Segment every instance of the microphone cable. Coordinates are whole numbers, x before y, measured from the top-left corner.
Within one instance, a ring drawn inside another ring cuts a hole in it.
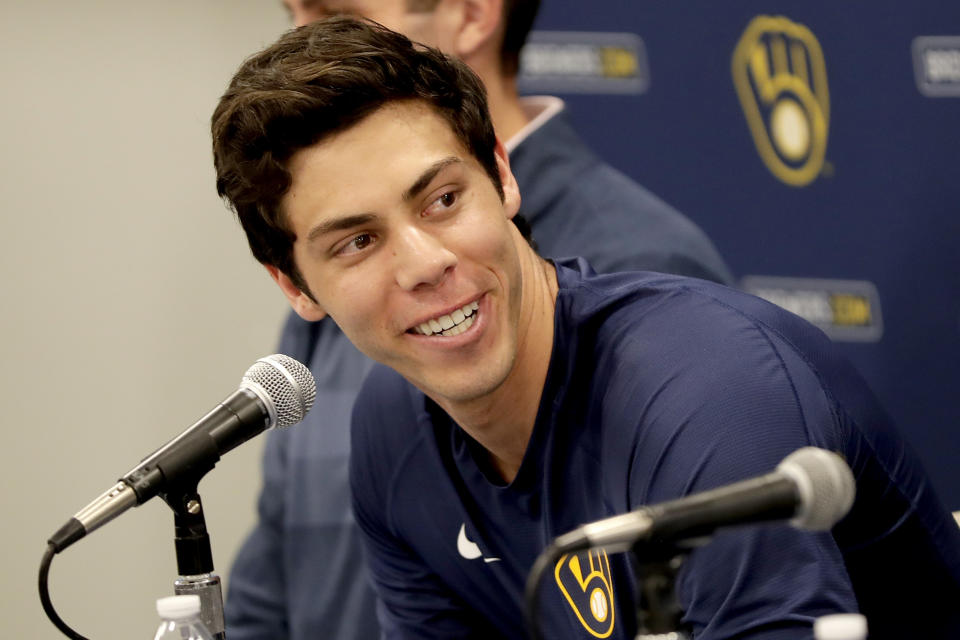
[[[220,459],[220,455],[268,428],[288,426],[300,421],[312,407],[316,392],[314,380],[308,368],[291,357],[281,354],[275,354],[258,360],[245,373],[239,389],[199,422],[146,458],[120,481],[77,514],[51,536],[41,561],[38,579],[38,590],[43,609],[50,621],[71,640],[88,640],[65,623],[55,610],[49,592],[49,572],[53,556],[129,508],[160,493],[162,486],[158,483],[148,484],[145,477],[156,477],[170,482],[179,475],[190,475],[194,485]],[[168,477],[164,459],[171,451],[175,454],[169,468],[172,477]],[[197,443],[208,445],[197,452],[192,449]],[[225,406],[238,398],[238,406]],[[138,495],[140,491],[146,492],[146,499]],[[198,431],[204,438],[194,437]]]
[[[59,551],[53,543],[49,543],[43,555],[40,566],[38,584],[40,598],[44,612],[53,624],[64,634],[72,640],[88,640],[87,638],[79,634],[64,622],[57,613],[50,598],[48,586],[48,579],[49,571],[53,556]]]

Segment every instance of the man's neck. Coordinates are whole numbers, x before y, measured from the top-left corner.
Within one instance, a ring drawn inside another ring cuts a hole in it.
[[[486,88],[488,106],[497,136],[501,141],[506,142],[522,129],[529,122],[530,118],[522,106],[518,95],[515,76],[506,77],[501,74],[499,68],[499,60],[482,63],[478,60],[472,60],[470,64],[480,77]]]
[[[492,465],[506,482],[511,482],[519,470],[534,428],[553,348],[554,314],[558,287],[555,267],[524,244],[526,250],[521,253],[521,264],[523,279],[523,300],[518,330],[517,358],[508,377],[493,393],[469,402],[456,404],[440,403],[454,421],[488,451]]]

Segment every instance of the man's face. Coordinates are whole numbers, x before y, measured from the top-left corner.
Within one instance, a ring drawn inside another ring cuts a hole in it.
[[[294,258],[316,302],[285,288],[296,310],[309,320],[328,313],[357,347],[367,355],[390,366],[438,402],[462,402],[481,397],[497,388],[511,371],[517,355],[517,329],[522,297],[519,251],[525,242],[510,220],[521,202],[502,147],[498,147],[498,165],[506,196],[503,201],[480,163],[467,151],[446,122],[424,103],[412,101],[387,104],[355,125],[293,155],[288,165],[293,183],[280,204],[295,235]]]
[[[405,35],[413,41],[438,48],[452,54],[452,41],[446,20],[451,16],[447,8],[448,2],[435,3],[428,0],[282,0],[290,15],[295,26],[301,26],[332,15],[344,14],[371,19],[394,31]]]

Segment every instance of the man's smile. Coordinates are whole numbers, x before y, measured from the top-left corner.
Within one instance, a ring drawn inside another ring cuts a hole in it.
[[[423,322],[410,329],[411,332],[427,336],[439,335],[444,336],[456,336],[470,328],[476,319],[476,313],[479,309],[479,304],[476,300],[446,314],[441,315]]]

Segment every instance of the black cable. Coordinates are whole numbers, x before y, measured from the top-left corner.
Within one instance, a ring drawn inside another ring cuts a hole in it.
[[[38,584],[40,597],[43,608],[47,616],[59,630],[69,638],[73,640],[89,640],[68,626],[59,616],[55,610],[49,596],[48,585],[48,577],[50,565],[53,557],[57,552],[57,547],[52,543],[48,545],[41,561]]]
[[[531,640],[542,640],[538,622],[539,596],[539,587],[544,571],[556,563],[557,549],[552,543],[536,559],[529,573],[525,587],[525,612],[527,631]]]

